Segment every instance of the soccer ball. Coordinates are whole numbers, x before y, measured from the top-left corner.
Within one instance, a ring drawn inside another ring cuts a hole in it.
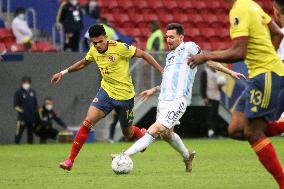
[[[133,162],[129,156],[122,154],[121,154],[117,156],[112,160],[112,170],[117,174],[128,174],[133,168]]]

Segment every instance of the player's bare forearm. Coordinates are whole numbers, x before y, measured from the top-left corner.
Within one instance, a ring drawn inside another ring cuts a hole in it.
[[[67,68],[68,72],[68,73],[75,72],[81,70],[86,67],[89,63],[85,58],[79,61]]]
[[[272,20],[271,21],[268,25],[270,30],[271,35],[271,39],[273,44],[276,50],[277,49],[278,49],[282,40],[284,36],[284,35],[279,26]]]
[[[79,61],[72,65],[66,69],[58,73],[54,74],[51,80],[52,85],[53,84],[56,84],[62,79],[63,75],[69,73],[78,71],[82,69],[87,66],[90,62],[89,62],[85,59],[83,59]]]
[[[213,61],[207,61],[206,64],[210,67],[216,70],[224,73],[231,76],[232,77],[236,79],[240,79],[241,78],[246,79],[246,77],[242,74],[229,69],[221,64],[221,63]]]
[[[163,69],[156,61],[151,55],[146,52],[139,49],[136,49],[136,51],[135,56],[141,58],[143,58],[147,63],[151,65],[162,74],[163,73]]]
[[[150,89],[144,91],[140,93],[140,96],[142,101],[145,100],[146,100],[151,96],[157,92],[161,91],[160,90],[160,86],[155,86],[157,87],[154,87]]]
[[[231,47],[228,49],[220,51],[214,51],[206,53],[194,55],[189,59],[188,63],[192,69],[198,65],[205,63],[205,62],[210,60],[219,62],[228,63],[235,63],[235,62],[243,60],[245,58],[247,50],[248,37],[247,37],[243,36],[245,37],[240,37],[233,39],[233,43]]]

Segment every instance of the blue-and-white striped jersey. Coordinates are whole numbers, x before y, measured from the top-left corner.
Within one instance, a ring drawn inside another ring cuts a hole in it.
[[[159,100],[164,101],[171,101],[178,98],[185,96],[190,104],[191,101],[192,92],[192,88],[194,81],[195,75],[197,71],[197,68],[192,69],[187,65],[188,60],[192,55],[199,54],[201,51],[198,45],[193,42],[182,42],[176,49],[168,53],[166,60],[166,65],[164,69],[161,86],[160,85],[160,90]]]

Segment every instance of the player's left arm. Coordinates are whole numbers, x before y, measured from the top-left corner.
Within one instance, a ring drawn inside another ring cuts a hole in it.
[[[272,42],[276,50],[277,49],[278,49],[282,40],[284,36],[284,35],[279,26],[272,20],[268,23],[269,30],[270,28],[271,38]]]
[[[144,59],[147,63],[151,65],[162,74],[163,73],[163,69],[152,56],[148,53],[140,49],[136,48],[136,53],[135,51],[134,57],[138,57]]]
[[[198,65],[205,63],[205,62],[210,60],[219,62],[228,63],[235,63],[235,62],[243,60],[245,58],[247,51],[248,38],[247,36],[243,36],[241,37],[233,38],[232,45],[229,49],[218,51],[214,51],[201,54],[194,55],[190,58],[188,63],[192,69]]]
[[[224,73],[227,74],[236,79],[242,79],[240,78],[246,79],[246,77],[242,74],[229,69],[221,64],[221,63],[213,61],[207,61],[206,64],[210,67],[216,70]]]

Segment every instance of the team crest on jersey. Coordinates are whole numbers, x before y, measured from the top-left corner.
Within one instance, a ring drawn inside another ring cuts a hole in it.
[[[112,55],[111,54],[108,58],[109,63],[110,62],[114,62],[115,61],[115,57]]]
[[[234,26],[240,25],[239,24],[239,19],[236,17],[235,16],[233,22]]]

